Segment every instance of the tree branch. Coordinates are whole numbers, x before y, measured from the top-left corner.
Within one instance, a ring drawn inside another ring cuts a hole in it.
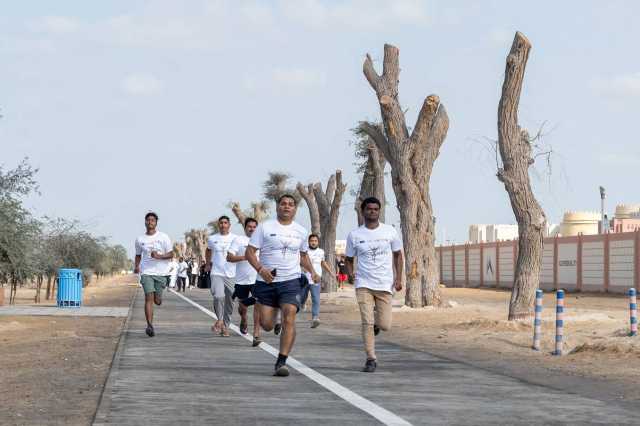
[[[378,149],[382,152],[386,159],[390,162],[392,157],[391,150],[390,152],[389,142],[386,137],[382,131],[378,126],[374,125],[369,122],[365,121],[361,121],[359,124],[359,129],[371,138],[375,143]]]
[[[369,83],[373,89],[377,92],[379,83],[380,77],[375,70],[372,60],[369,54],[366,54],[366,58],[363,65],[363,72]]]

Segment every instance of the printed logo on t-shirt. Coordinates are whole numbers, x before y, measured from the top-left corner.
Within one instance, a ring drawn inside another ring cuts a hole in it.
[[[366,253],[366,255],[370,258],[372,262],[376,262],[376,259],[380,256],[384,256],[388,254],[388,250],[385,250],[380,247],[371,247]]]

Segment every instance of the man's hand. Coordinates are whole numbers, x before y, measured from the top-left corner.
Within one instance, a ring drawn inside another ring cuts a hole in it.
[[[156,259],[160,259],[162,258],[158,251],[152,251],[150,255],[151,258]]]
[[[314,272],[312,275],[312,279],[314,284],[316,283],[320,283],[321,279],[321,276]]]
[[[261,278],[268,284],[272,283],[274,279],[273,275],[271,273],[268,269],[263,267],[258,272]]]
[[[397,291],[401,291],[403,287],[401,279],[396,279],[394,282],[394,289]]]

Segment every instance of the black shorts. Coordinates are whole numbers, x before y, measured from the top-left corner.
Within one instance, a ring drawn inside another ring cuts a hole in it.
[[[275,282],[268,284],[262,281],[257,281],[253,290],[254,295],[260,304],[272,307],[279,307],[283,304],[291,304],[296,306],[299,311],[301,300],[301,280],[297,278],[291,280],[280,282]]]
[[[250,297],[254,292],[254,290],[255,284],[235,284],[234,289],[234,298],[238,298],[241,301]]]

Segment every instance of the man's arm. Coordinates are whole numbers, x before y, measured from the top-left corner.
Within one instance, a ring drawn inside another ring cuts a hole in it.
[[[246,254],[245,256],[238,256],[229,252],[227,253],[227,257],[226,259],[228,262],[235,263],[247,260],[246,258]]]
[[[355,277],[354,276],[353,271],[353,262],[354,258],[352,257],[346,256],[345,259],[345,266],[347,270],[347,275],[351,278]]]
[[[316,272],[313,267],[312,263],[308,255],[308,253],[304,252],[300,252],[300,258],[301,266],[310,273],[312,274],[312,279],[314,283],[315,283],[319,282],[321,278]]]
[[[206,272],[210,272],[211,268],[211,263],[212,253],[210,249],[210,248],[207,247],[205,251],[205,266],[204,268]]]
[[[324,260],[321,261],[321,266],[326,272],[330,274],[335,275],[335,273],[331,268],[329,264]]]
[[[271,283],[274,278],[270,271],[263,267],[260,263],[257,257],[256,253],[257,249],[250,245],[248,245],[245,254],[246,259],[249,263],[258,273],[263,280],[267,283]]]
[[[393,270],[394,276],[394,288],[398,291],[402,290],[403,286],[402,287],[403,265],[404,267],[403,255],[401,250],[393,252],[393,258],[394,266]]]
[[[134,273],[136,274],[140,273],[140,269],[141,255],[137,255],[135,256],[135,260]]]

